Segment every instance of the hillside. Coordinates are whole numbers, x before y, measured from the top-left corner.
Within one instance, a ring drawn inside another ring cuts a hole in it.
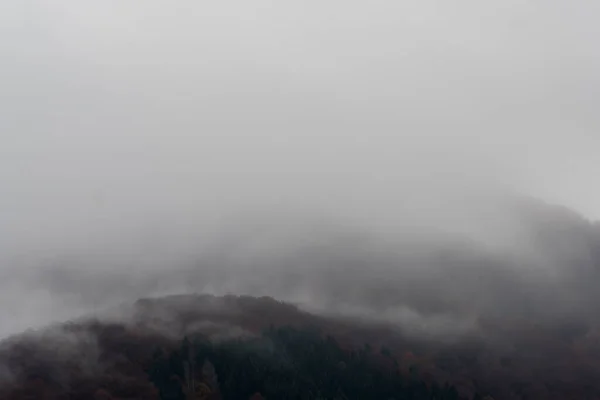
[[[3,342],[0,351],[0,362],[3,368],[0,398],[8,400],[29,399],[184,399],[188,388],[195,387],[197,398],[246,399],[256,393],[265,398],[322,398],[471,399],[489,395],[496,399],[600,399],[600,386],[595,378],[600,376],[598,336],[591,332],[573,341],[556,336],[541,328],[524,324],[513,328],[485,326],[505,339],[502,344],[474,337],[448,343],[435,342],[407,337],[390,325],[365,323],[350,319],[325,318],[302,311],[298,307],[268,298],[228,296],[187,295],[140,300],[124,315],[76,321],[12,337]]]
[[[596,286],[600,278],[600,228],[567,209],[521,199],[513,204],[472,210],[478,216],[498,215],[491,221],[484,221],[486,235],[465,237],[457,234],[411,234],[389,241],[343,227],[325,227],[308,223],[292,226],[265,223],[224,238],[191,267],[132,273],[96,268],[50,268],[40,272],[30,287],[44,289],[54,302],[75,298],[84,310],[92,305],[122,304],[62,323],[8,337],[0,343],[0,399],[158,399],[209,398],[238,399],[256,398],[409,399],[480,399],[489,396],[496,400],[575,400],[600,399],[600,296]],[[161,289],[181,295],[142,295]],[[464,229],[474,234],[474,225]]]

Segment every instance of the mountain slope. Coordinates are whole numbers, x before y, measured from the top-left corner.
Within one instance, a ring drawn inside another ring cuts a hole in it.
[[[504,336],[504,344],[473,337],[448,343],[408,337],[390,325],[368,323],[350,319],[325,318],[305,312],[294,306],[271,299],[233,296],[219,297],[201,295],[139,300],[126,314],[110,319],[83,320],[13,337],[2,342],[0,360],[5,372],[0,392],[1,399],[155,399],[182,398],[189,383],[194,387],[203,382],[202,367],[214,368],[219,378],[221,398],[250,398],[256,391],[271,399],[283,390],[294,390],[299,398],[334,398],[331,391],[339,391],[337,398],[365,398],[365,393],[395,394],[399,398],[427,398],[434,392],[441,398],[475,398],[476,394],[491,394],[496,399],[600,399],[600,386],[595,378],[600,376],[598,336],[591,333],[572,342],[537,327],[524,324],[513,328],[486,326],[486,330]],[[196,376],[186,378],[185,369],[191,342],[195,350]],[[275,381],[269,378],[275,371],[279,374]]]

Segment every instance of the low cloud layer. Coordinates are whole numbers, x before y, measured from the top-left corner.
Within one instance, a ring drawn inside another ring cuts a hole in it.
[[[600,218],[600,193],[593,184],[600,172],[597,104],[600,78],[597,17],[598,5],[582,0],[564,6],[554,1],[443,4],[439,1],[306,3],[300,6],[272,2],[215,4],[107,1],[94,5],[68,0],[56,3],[32,0],[0,5],[1,90],[0,144],[0,336],[150,295],[185,291],[234,292],[270,295],[328,310],[377,311],[414,322],[415,314],[437,326],[476,320],[480,315],[566,317],[574,310],[585,310],[578,320],[588,320],[594,298],[587,282],[597,264],[597,229],[586,220]],[[522,205],[524,195],[571,207],[584,217],[538,205]]]

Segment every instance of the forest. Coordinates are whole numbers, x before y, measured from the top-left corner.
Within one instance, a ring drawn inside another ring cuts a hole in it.
[[[459,399],[457,390],[449,385],[427,385],[415,376],[405,378],[400,375],[397,363],[385,349],[373,349],[367,344],[362,348],[351,351],[344,351],[331,336],[322,337],[316,330],[287,328],[270,328],[259,337],[249,340],[235,340],[214,344],[201,337],[190,340],[185,337],[180,348],[167,355],[158,349],[154,356],[149,372],[150,379],[158,389],[161,399],[168,400],[212,398],[243,399],[256,395],[269,399],[416,399]],[[385,359],[377,361],[377,351]]]
[[[458,399],[464,400],[541,399],[600,399],[600,387],[597,380],[600,370],[598,336],[592,332],[575,338],[532,325],[507,328],[488,326],[502,333],[508,346],[473,337],[446,343],[406,335],[391,326],[311,314],[295,306],[266,297],[187,295],[139,300],[130,314],[120,319],[84,319],[17,335],[0,342],[0,398],[8,400],[42,399],[57,400],[96,400],[255,399]]]

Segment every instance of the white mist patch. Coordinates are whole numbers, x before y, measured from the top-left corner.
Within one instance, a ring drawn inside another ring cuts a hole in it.
[[[0,284],[0,321],[0,339],[32,328],[37,329],[53,323],[62,322],[85,314],[93,310],[93,308],[82,306],[77,296],[71,296],[54,292],[50,289],[38,286],[31,286],[26,282],[14,282],[7,284]]]
[[[407,306],[402,305],[380,309],[374,309],[358,305],[344,304],[329,305],[325,307],[321,304],[308,302],[298,303],[302,309],[320,315],[356,319],[363,322],[382,324],[392,326],[407,335],[424,339],[432,339],[442,342],[450,341],[470,335],[477,334],[479,330],[476,317],[469,317],[447,314],[424,315]]]

